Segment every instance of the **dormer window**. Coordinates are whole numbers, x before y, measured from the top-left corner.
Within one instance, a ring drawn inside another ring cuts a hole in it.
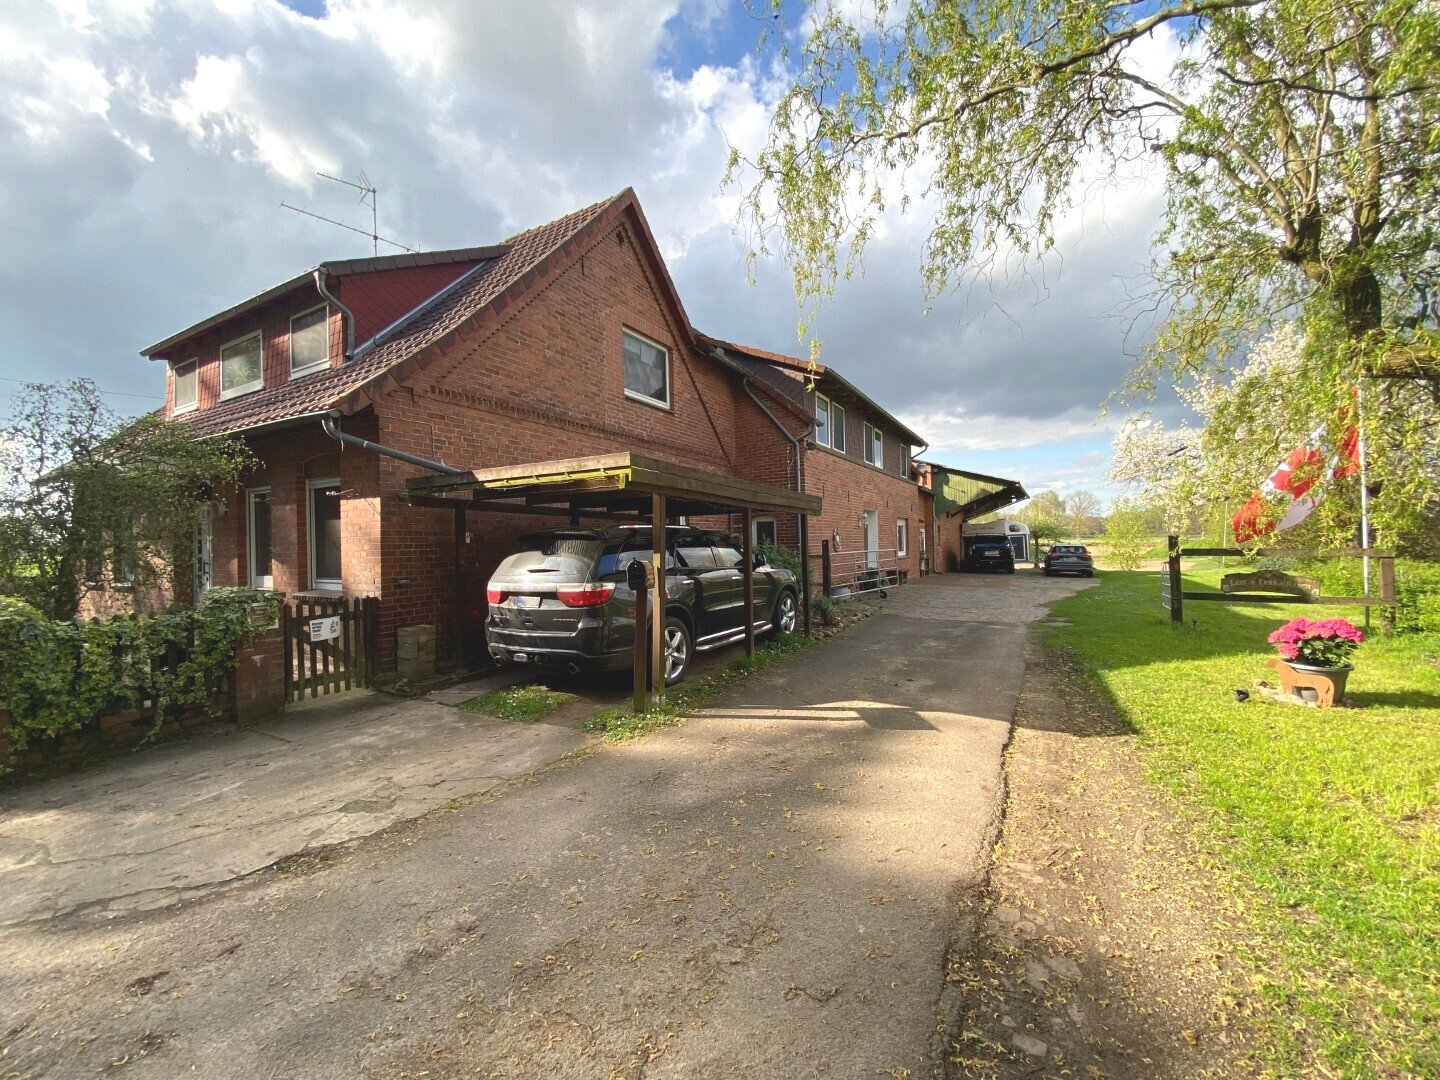
[[[261,334],[257,332],[224,346],[220,351],[221,382],[219,399],[224,400],[263,388],[263,379],[261,357]]]
[[[173,400],[172,415],[194,410],[197,406],[197,363],[193,360],[186,363],[174,365],[172,370],[173,384]]]
[[[290,351],[290,378],[297,378],[329,367],[329,308],[323,306],[293,317],[290,323],[289,345]]]

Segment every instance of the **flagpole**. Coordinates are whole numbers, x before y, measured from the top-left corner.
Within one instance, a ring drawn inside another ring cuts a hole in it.
[[[1363,380],[1357,380],[1356,394],[1357,404],[1357,447],[1360,471],[1361,541],[1362,547],[1367,553],[1362,556],[1363,594],[1368,600],[1370,594],[1371,572],[1369,550],[1371,546],[1369,519],[1369,493],[1367,459],[1363,410],[1364,403]],[[1365,630],[1370,631],[1371,609],[1367,604],[1364,614]]]

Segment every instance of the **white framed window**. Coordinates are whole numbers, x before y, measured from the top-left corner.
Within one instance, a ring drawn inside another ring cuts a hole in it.
[[[908,552],[908,521],[905,519],[897,519],[897,556],[905,556]]]
[[[842,454],[846,452],[845,427],[845,409],[823,395],[817,393],[815,406],[816,422],[815,441]]]
[[[258,331],[223,346],[220,351],[221,380],[220,399],[224,400],[263,388],[262,349],[261,333]]]
[[[185,363],[174,365],[172,369],[173,385],[173,400],[172,415],[192,411],[198,407],[198,363],[194,360]]]
[[[630,398],[663,408],[669,408],[671,403],[669,361],[669,351],[661,345],[630,330],[623,330],[623,359],[625,395]]]
[[[273,587],[271,509],[271,489],[267,487],[247,490],[247,547],[249,563],[249,581],[252,588],[269,589]]]
[[[307,481],[307,504],[310,585],[313,589],[338,592],[342,590],[342,548],[340,478],[327,478]]]
[[[322,306],[295,316],[290,321],[289,343],[290,357],[290,378],[297,378],[329,367],[330,355],[329,327],[330,315],[328,306]]]
[[[867,422],[864,427],[865,436],[864,459],[867,463],[883,468],[883,436],[880,430]]]
[[[776,522],[774,518],[763,517],[752,519],[752,543],[757,547],[763,543],[768,543],[773,546],[778,546],[778,531]]]

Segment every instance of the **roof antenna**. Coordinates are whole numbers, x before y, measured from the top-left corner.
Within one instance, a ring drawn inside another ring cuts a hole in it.
[[[378,230],[378,189],[372,185],[363,170],[359,175],[358,182],[320,172],[315,173],[319,177],[343,184],[361,192],[359,204],[368,205],[372,212],[372,229],[367,231],[302,208],[296,207],[282,201],[281,207],[312,217],[371,238],[373,253],[378,257],[378,244],[382,242],[410,253],[418,253],[417,249],[379,235]]]

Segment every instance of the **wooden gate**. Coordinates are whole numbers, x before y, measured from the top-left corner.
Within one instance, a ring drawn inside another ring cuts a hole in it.
[[[282,620],[285,648],[284,677],[286,702],[333,693],[357,687],[370,687],[374,685],[378,639],[378,598],[309,599],[299,598],[282,606]]]

